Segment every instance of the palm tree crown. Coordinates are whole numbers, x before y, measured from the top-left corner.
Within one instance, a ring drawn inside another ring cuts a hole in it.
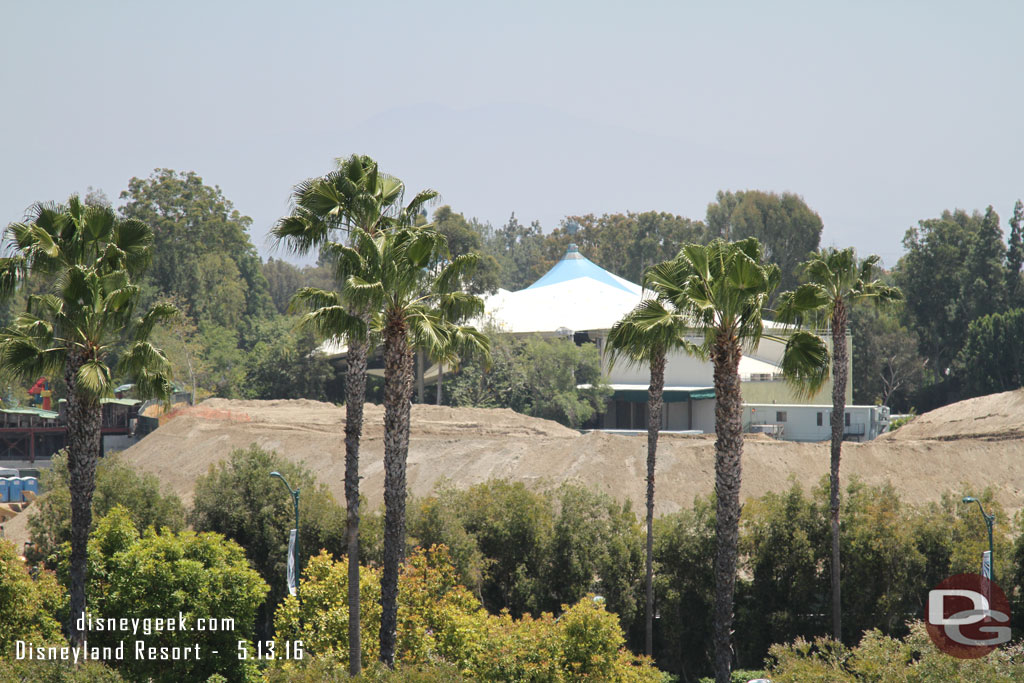
[[[118,218],[110,208],[83,204],[76,195],[64,206],[43,203],[33,208],[31,222],[10,224],[6,233],[11,253],[0,261],[0,294],[10,296],[31,272],[53,279],[48,293],[29,296],[27,309],[0,333],[0,366],[6,375],[21,381],[63,372],[71,360],[76,370],[74,388],[78,397],[91,403],[113,395],[114,378],[107,359],[118,353],[117,375],[131,377],[142,395],[164,397],[171,393],[170,364],[162,352],[147,340],[155,325],[179,314],[171,304],[157,304],[139,318],[134,317],[140,289],[130,280],[149,264],[152,234],[148,226],[138,220]]]
[[[784,322],[802,323],[807,316],[823,316],[831,323],[838,306],[847,308],[861,301],[873,300],[879,303],[892,303],[902,300],[902,294],[899,288],[887,285],[876,276],[880,259],[877,255],[871,255],[861,261],[857,259],[855,250],[851,247],[840,250],[833,247],[828,247],[812,254],[810,259],[803,264],[803,278],[805,282],[792,291],[780,295],[778,310],[780,320]]]
[[[762,263],[763,251],[757,238],[748,238],[737,242],[714,241],[706,245],[692,244],[684,246],[675,259],[652,266],[647,275],[648,286],[658,292],[660,297],[671,304],[677,316],[688,325],[690,332],[701,341],[685,348],[707,359],[722,344],[735,343],[738,348],[755,348],[763,338],[786,342],[782,370],[787,379],[802,392],[817,393],[828,379],[827,350],[820,337],[806,331],[791,328],[783,335],[765,333],[763,317],[769,300],[781,281],[777,265]]]

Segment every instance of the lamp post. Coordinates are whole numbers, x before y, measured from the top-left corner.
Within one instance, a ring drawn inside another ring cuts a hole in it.
[[[990,574],[987,578],[992,579],[994,571],[993,529],[995,515],[986,513],[982,504],[976,497],[966,496],[962,498],[962,502],[968,504],[972,502],[977,502],[987,526],[990,550],[989,549]]]
[[[295,577],[296,596],[298,600],[300,609],[302,604],[299,587],[300,561],[299,538],[298,534],[299,526],[299,489],[292,489],[283,475],[276,471],[272,471],[270,476],[279,478],[288,490],[292,497],[294,505],[295,527],[294,559]]]

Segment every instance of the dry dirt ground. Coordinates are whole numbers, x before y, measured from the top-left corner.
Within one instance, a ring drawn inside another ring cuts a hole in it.
[[[566,481],[581,483],[632,502],[638,515],[644,506],[646,437],[595,433],[583,435],[553,422],[524,416],[507,409],[467,409],[413,405],[407,481],[412,495],[426,495],[445,479],[460,488],[498,477],[521,481],[532,487],[549,488]],[[891,482],[908,502],[936,501],[947,490],[992,488],[999,502],[1011,512],[1024,507],[1024,390],[963,401],[923,415],[898,431],[865,444],[844,443],[842,473],[846,480],[855,475],[871,485]],[[234,449],[256,444],[306,466],[343,501],[344,408],[308,400],[250,401],[210,399],[181,413],[123,453],[128,462],[140,471],[152,473],[189,505],[195,480]],[[743,497],[753,497],[787,488],[791,477],[809,489],[828,473],[828,443],[800,444],[750,436],[745,443],[743,458]],[[663,435],[659,442],[656,513],[674,512],[714,489],[714,436]],[[361,455],[362,491],[371,506],[379,506],[383,495],[383,407],[367,404]],[[25,540],[25,518],[32,508],[6,523],[7,536],[19,542]]]

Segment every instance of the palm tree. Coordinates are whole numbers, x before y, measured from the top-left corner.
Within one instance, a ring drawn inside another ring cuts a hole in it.
[[[115,373],[133,379],[140,394],[168,398],[171,392],[169,360],[147,340],[155,324],[178,314],[171,304],[157,304],[137,320],[134,316],[140,288],[131,281],[148,265],[153,234],[142,221],[119,219],[110,207],[86,205],[73,195],[66,205],[38,204],[30,210],[30,221],[10,224],[4,233],[10,254],[0,260],[0,294],[8,296],[18,289],[28,276],[37,274],[52,280],[47,293],[29,296],[26,311],[0,332],[0,370],[18,382],[63,372],[67,387],[67,443],[71,493],[70,642],[77,644],[84,639],[76,624],[86,605],[86,548],[92,520],[91,504],[95,485],[95,472],[101,449],[101,399],[113,395]],[[114,372],[109,365],[115,354],[120,357]]]
[[[850,307],[862,301],[884,304],[902,300],[900,289],[886,285],[875,278],[879,259],[875,254],[859,262],[852,247],[840,250],[830,247],[812,254],[802,267],[806,282],[793,291],[784,293],[779,300],[779,320],[799,323],[809,314],[826,314],[832,333],[832,370],[834,381],[832,389],[830,496],[832,543],[831,581],[832,585],[833,633],[836,642],[841,640],[840,493],[839,468],[844,431],[846,390],[848,382],[848,353],[846,337]]]
[[[648,409],[647,490],[647,518],[645,594],[646,598],[645,653],[650,656],[653,651],[653,534],[656,454],[663,406],[664,375],[668,351],[681,347],[695,354],[692,343],[684,339],[689,327],[684,319],[668,302],[669,292],[658,282],[648,277],[650,270],[644,277],[644,287],[654,292],[656,298],[646,299],[614,325],[608,336],[610,351],[610,368],[623,356],[630,364],[650,366],[650,379]]]
[[[407,207],[402,207],[405,185],[395,177],[379,172],[377,163],[366,155],[354,155],[338,161],[338,168],[325,176],[304,181],[293,189],[294,210],[278,222],[273,231],[276,239],[286,241],[295,253],[304,254],[317,248],[331,254],[354,228],[373,235],[393,224],[405,212],[414,213],[437,195],[431,191],[420,192]],[[358,532],[359,524],[359,452],[365,397],[367,356],[371,341],[367,334],[371,311],[345,308],[338,293],[314,289],[303,289],[292,300],[293,310],[306,310],[310,314],[303,319],[322,339],[344,339],[347,343],[345,447],[345,488],[347,516],[348,589],[350,674],[356,677],[361,671],[361,659]],[[346,270],[336,270],[336,280],[342,282],[351,274]]]
[[[755,237],[732,243],[717,239],[706,245],[691,244],[684,246],[675,259],[653,266],[646,277],[652,285],[658,287],[672,307],[692,325],[695,335],[703,339],[691,349],[712,360],[716,401],[715,412],[715,455],[717,512],[716,533],[714,621],[715,670],[717,683],[729,683],[732,656],[731,633],[738,544],[742,446],[742,394],[738,368],[743,349],[756,347],[763,337],[781,340],[764,334],[762,315],[780,280],[779,267],[763,263],[762,247]],[[827,351],[822,340],[813,334],[797,330],[786,337],[782,369],[788,380],[810,392],[817,391],[828,377]]]
[[[384,562],[381,582],[382,608],[380,639],[380,659],[388,666],[394,666],[397,620],[398,573],[405,547],[406,462],[408,451],[413,371],[413,350],[417,345],[440,349],[475,347],[476,351],[487,354],[488,338],[471,327],[459,327],[458,322],[483,313],[483,301],[461,291],[462,281],[476,263],[476,256],[464,255],[449,260],[445,237],[428,226],[411,228],[406,216],[398,227],[372,235],[359,229],[351,230],[352,247],[337,247],[335,253],[341,268],[348,268],[350,273],[342,292],[343,300],[354,309],[375,312],[373,326],[384,339],[385,383],[385,511]]]

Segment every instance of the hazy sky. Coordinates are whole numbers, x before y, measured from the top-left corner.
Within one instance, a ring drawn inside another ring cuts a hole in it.
[[[568,214],[661,210],[701,219],[718,189],[759,189],[798,192],[824,219],[823,243],[877,253],[891,266],[901,253],[906,228],[947,208],[983,209],[991,203],[1005,222],[1024,187],[1023,3],[1013,2],[506,2],[102,2],[8,2],[0,11],[0,225],[20,218],[28,204],[98,187],[115,200],[132,176],[147,176],[156,166],[195,171],[254,219],[253,241],[267,254],[266,230],[287,210],[291,185],[329,170],[336,156],[368,153],[414,190],[432,186],[456,210],[501,225],[513,210],[522,221],[539,220],[549,230]]]

